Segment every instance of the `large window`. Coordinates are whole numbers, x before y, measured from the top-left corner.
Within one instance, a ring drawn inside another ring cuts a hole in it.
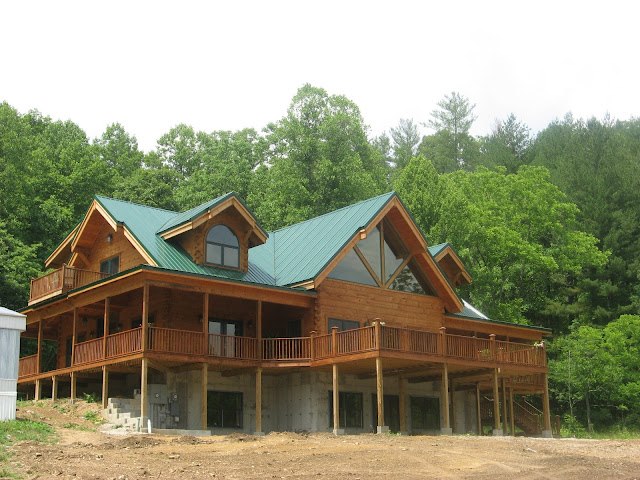
[[[440,428],[440,406],[438,398],[430,397],[418,397],[410,396],[411,422],[411,426],[413,430],[436,430]]]
[[[353,247],[329,274],[329,278],[344,280],[366,285],[377,286],[406,292],[430,295],[435,295],[429,282],[422,273],[415,259],[409,252],[392,226],[384,220]]]
[[[209,427],[222,428],[242,428],[243,424],[242,420],[243,414],[243,396],[241,392],[231,392],[207,391],[207,424]]]
[[[339,406],[340,428],[363,428],[363,397],[362,393],[346,392],[339,392]],[[333,425],[333,391],[329,391],[329,425]]]
[[[206,262],[212,264],[234,268],[239,268],[239,243],[237,238],[230,228],[224,225],[216,225],[209,230],[206,239]]]

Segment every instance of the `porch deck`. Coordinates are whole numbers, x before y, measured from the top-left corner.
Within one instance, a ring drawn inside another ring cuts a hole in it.
[[[542,371],[546,366],[546,356],[544,347],[530,344],[481,338],[447,334],[444,328],[438,333],[375,324],[377,325],[339,332],[336,328],[330,334],[291,338],[259,338],[210,334],[206,335],[201,332],[153,327],[148,327],[148,344],[143,348],[142,327],[75,344],[71,364],[61,370],[93,368],[120,358],[125,360],[129,357],[142,354],[160,355],[164,357],[180,359],[188,356],[194,362],[214,363],[231,361],[240,365],[272,367],[283,366],[314,366],[349,360],[355,360],[366,355],[384,355],[417,357],[438,362],[468,362],[489,367],[496,366],[520,366]],[[38,372],[38,354],[21,358],[19,365],[19,382],[55,375],[61,369],[44,372]]]
[[[29,306],[35,303],[103,279],[109,276],[109,274],[80,269],[64,265],[62,267],[40,277],[31,280]]]

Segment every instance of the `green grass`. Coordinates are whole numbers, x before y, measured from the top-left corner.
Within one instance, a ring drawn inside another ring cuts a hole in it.
[[[14,420],[10,421],[0,422],[0,464],[6,464],[0,468],[0,478],[21,478],[6,466],[10,457],[8,447],[17,442],[25,441],[29,441],[41,443],[52,443],[56,437],[53,429],[50,425],[40,422],[25,420]]]
[[[83,416],[84,419],[93,423],[97,425],[104,423],[104,420],[99,412],[93,411],[87,411]]]

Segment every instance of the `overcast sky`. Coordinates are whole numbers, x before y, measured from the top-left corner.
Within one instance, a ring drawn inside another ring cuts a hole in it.
[[[121,122],[146,151],[153,149],[158,138],[180,122],[204,131],[261,128],[283,116],[296,90],[306,82],[326,89],[331,94],[344,94],[359,105],[372,135],[389,129],[404,117],[426,122],[437,101],[450,91],[458,91],[476,103],[477,120],[472,132],[479,135],[488,133],[495,121],[513,112],[536,132],[571,110],[576,117],[601,117],[608,112],[618,120],[640,115],[639,12],[636,2],[600,1],[454,1],[421,2],[397,1],[202,1],[148,2],[136,1],[7,1],[0,2],[0,97],[23,113],[34,108],[56,119],[71,119],[93,137],[99,136],[111,122]]]

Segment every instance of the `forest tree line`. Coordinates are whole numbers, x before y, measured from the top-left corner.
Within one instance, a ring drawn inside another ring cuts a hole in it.
[[[355,102],[307,84],[295,94],[284,117],[259,130],[201,132],[181,123],[160,137],[154,151],[143,153],[134,135],[115,122],[98,138],[92,139],[74,122],[54,120],[36,111],[21,113],[7,103],[0,103],[0,305],[15,309],[26,306],[30,279],[43,273],[43,261],[80,220],[95,193],[166,209],[185,210],[231,190],[243,197],[267,230],[282,227],[391,190],[396,190],[431,244],[448,241],[455,247],[474,279],[460,294],[493,319],[543,326],[554,330],[550,345],[551,385],[556,412],[567,412],[573,425],[600,428],[613,425],[640,427],[640,120],[576,119],[569,114],[534,135],[523,121],[513,115],[498,121],[486,137],[469,133],[475,119],[473,103],[456,91],[444,97],[421,121],[433,133],[421,135],[418,121],[406,118],[379,136],[372,137]]]

